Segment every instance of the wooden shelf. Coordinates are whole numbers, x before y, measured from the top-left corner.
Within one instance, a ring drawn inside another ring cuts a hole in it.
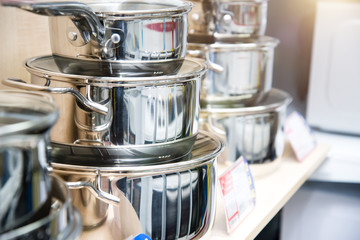
[[[250,167],[254,180],[256,195],[256,204],[254,208],[249,214],[231,234],[227,234],[224,206],[219,191],[218,191],[215,221],[212,229],[201,239],[205,240],[234,239],[238,240],[245,239],[254,239],[257,235],[276,214],[310,176],[325,159],[331,147],[326,144],[319,144],[303,162],[298,162],[289,144],[290,143],[286,143],[285,150],[282,158],[271,164],[262,166],[256,165]],[[232,165],[229,164],[219,163],[218,173],[220,174]]]

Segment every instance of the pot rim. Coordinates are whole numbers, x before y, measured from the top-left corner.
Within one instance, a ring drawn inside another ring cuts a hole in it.
[[[29,73],[43,78],[51,80],[66,81],[66,82],[73,81],[76,83],[91,84],[98,84],[102,85],[104,84],[120,86],[131,86],[133,87],[147,85],[163,85],[173,83],[178,83],[190,81],[198,77],[204,77],[207,70],[207,65],[195,58],[188,58],[184,59],[183,67],[185,64],[189,64],[196,65],[197,70],[193,71],[188,71],[183,74],[179,75],[178,74],[168,75],[151,76],[147,77],[142,76],[136,77],[125,77],[117,76],[119,77],[93,76],[72,74],[68,74],[60,72],[61,71],[56,72],[48,69],[34,66],[34,61],[45,59],[53,60],[55,56],[51,55],[44,55],[46,56],[35,57],[25,60],[24,66]],[[134,63],[129,61],[123,60],[125,61],[106,61],[106,63],[113,64],[130,63]],[[139,63],[144,63],[144,61],[136,61]]]
[[[12,135],[31,133],[38,131],[42,131],[47,130],[53,126],[57,120],[59,115],[59,110],[50,96],[46,94],[35,92],[28,91],[10,90],[0,90],[0,109],[4,107],[8,108],[13,106],[23,110],[37,111],[41,111],[41,115],[34,116],[33,118],[21,119],[21,121],[14,123],[0,125],[0,137]],[[21,100],[23,105],[30,101],[35,102],[39,105],[20,106]],[[18,101],[14,103],[10,103],[10,97],[17,97]],[[0,111],[0,118],[6,117],[7,112]]]
[[[230,107],[214,107],[208,106],[201,109],[201,113],[206,115],[207,114],[213,114],[227,116],[249,115],[265,113],[273,111],[277,111],[282,108],[287,106],[291,103],[293,99],[292,99],[291,95],[286,92],[276,88],[272,88],[259,99],[253,106],[247,107]]]
[[[231,43],[227,42],[216,42],[211,44],[193,43],[188,43],[188,46],[193,46],[197,48],[199,47],[206,50],[210,52],[218,52],[241,51],[247,51],[262,50],[266,50],[271,48],[275,48],[279,43],[279,39],[267,36],[262,36],[258,38],[253,38],[243,39],[242,42],[237,41],[238,39],[239,38],[234,38],[234,42]]]
[[[168,5],[170,6],[157,9],[143,9],[135,10],[123,9],[111,11],[105,11],[97,10],[96,7],[99,4],[100,8],[107,4],[113,4],[120,5],[128,3],[135,5],[147,3],[140,0],[136,1],[132,0],[122,0],[120,1],[96,2],[86,4],[91,8],[92,8],[94,12],[98,17],[103,18],[107,20],[121,20],[142,19],[168,17],[173,17],[187,13],[191,10],[194,4],[190,2],[186,1],[179,0],[165,1],[152,1],[151,4],[164,5]]]
[[[76,174],[91,174],[96,175],[101,174],[101,176],[118,174],[119,175],[130,174],[131,176],[144,175],[144,174],[149,175],[161,174],[169,172],[191,169],[195,167],[201,166],[209,162],[213,162],[224,149],[224,141],[215,134],[199,130],[199,134],[201,132],[206,139],[206,141],[211,141],[217,145],[216,148],[211,150],[211,153],[202,153],[195,157],[188,160],[189,159],[182,160],[180,157],[179,161],[172,160],[176,162],[167,163],[163,163],[159,162],[159,164],[153,165],[136,164],[124,166],[103,167],[95,166],[86,166],[66,164],[55,163],[51,162],[50,164],[51,168],[58,172],[60,171],[73,172]]]

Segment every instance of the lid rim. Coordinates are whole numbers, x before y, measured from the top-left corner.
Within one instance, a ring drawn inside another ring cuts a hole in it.
[[[178,83],[191,80],[200,77],[204,77],[207,70],[207,66],[199,60],[192,58],[188,58],[188,57],[183,60],[182,67],[186,63],[191,63],[197,66],[193,68],[199,68],[195,71],[188,71],[180,75],[176,74],[170,75],[166,75],[150,76],[146,77],[142,76],[127,77],[117,76],[119,77],[96,76],[82,75],[62,73],[60,70],[56,72],[52,70],[49,70],[49,67],[38,67],[33,65],[38,61],[50,59],[55,61],[53,55],[44,55],[46,56],[35,57],[25,60],[24,66],[29,73],[44,78],[52,80],[62,79],[65,80],[73,80],[79,83],[82,81],[87,84],[91,83],[96,84],[112,84],[122,86],[139,86],[139,83],[147,84],[151,84],[163,82],[170,83],[174,82]],[[125,61],[122,63],[129,63],[131,62]]]
[[[144,166],[144,164],[133,164],[125,166],[97,166],[75,165],[51,162],[51,167],[58,169],[56,170],[73,171],[85,173],[91,173],[96,174],[96,171],[100,171],[101,175],[112,174],[149,174],[153,175],[158,173],[178,171],[185,169],[193,168],[207,163],[208,162],[214,161],[223,150],[224,148],[224,142],[220,138],[213,134],[203,131],[199,131],[207,140],[217,144],[216,148],[209,150],[212,153],[202,153],[194,159],[178,161],[176,163],[177,158],[174,159],[175,162],[170,162],[162,163]]]

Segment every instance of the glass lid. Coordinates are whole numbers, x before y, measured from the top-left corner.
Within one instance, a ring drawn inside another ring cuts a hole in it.
[[[0,137],[18,134],[33,134],[40,133],[49,129],[56,121],[58,117],[58,110],[53,102],[51,102],[51,97],[46,95],[32,92],[21,91],[1,90],[0,93]]]
[[[68,154],[55,156],[52,154],[51,164],[58,169],[60,168],[71,169],[78,171],[94,171],[99,168],[102,172],[115,172],[119,171],[140,172],[159,171],[188,168],[189,167],[198,165],[213,159],[221,153],[224,147],[224,142],[216,136],[210,133],[201,131],[197,135],[196,140],[190,152],[182,157],[166,159],[156,158],[143,160],[140,156],[131,158],[131,157],[119,154],[118,156],[111,158],[99,155],[99,153],[104,149],[93,147],[86,147],[94,151],[83,151],[83,155],[74,154],[75,148],[68,152]],[[142,150],[137,146],[124,146],[124,150],[131,151]],[[161,154],[161,149],[159,146],[156,150],[158,154]],[[176,144],[172,144],[174,149],[178,146]],[[151,148],[151,146],[144,146],[147,148]],[[98,154],[95,154],[97,149]],[[76,148],[78,146],[72,146]]]
[[[184,81],[204,75],[207,69],[206,65],[194,59],[187,59],[148,61],[113,61],[85,60],[68,58],[57,56],[49,55],[28,59],[25,63],[26,69],[32,74],[52,80],[73,80],[77,82],[82,81],[88,83],[126,83],[167,81]]]
[[[233,115],[231,114],[238,115],[244,115],[262,113],[274,111],[291,103],[292,98],[289,94],[284,91],[277,89],[273,88],[267,92],[268,93],[263,94],[250,106],[245,107],[241,104],[237,104],[233,102],[230,102],[222,106],[218,105],[214,106],[205,104],[201,109],[201,112],[207,114],[216,114]]]
[[[148,17],[151,15],[158,17],[163,15],[172,16],[177,13],[181,13],[190,11],[192,7],[192,3],[180,0],[117,0],[119,1],[99,2],[90,2],[87,4],[99,17],[103,16],[108,17],[110,16],[123,19],[123,18],[132,17],[140,18],[144,17]]]

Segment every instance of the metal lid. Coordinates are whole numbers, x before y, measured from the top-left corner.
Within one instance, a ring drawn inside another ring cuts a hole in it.
[[[217,52],[240,51],[246,51],[259,50],[271,48],[275,48],[279,43],[279,40],[275,38],[267,36],[262,36],[258,38],[245,38],[240,41],[242,42],[236,41],[232,41],[230,44],[229,41],[225,42],[221,42],[219,41],[215,43],[211,44],[191,43],[188,44],[188,49],[197,49],[204,50],[208,49],[208,51],[213,52]]]
[[[72,81],[76,83],[97,84],[104,83],[119,86],[124,85],[128,86],[131,85],[138,86],[142,84],[146,85],[149,84],[153,85],[165,83],[188,81],[198,77],[203,77],[207,69],[206,65],[194,59],[169,60],[154,62],[138,61],[143,65],[141,70],[138,65],[128,61],[94,61],[75,59],[49,55],[28,59],[25,63],[25,67],[31,74],[51,80],[68,81]],[[159,69],[160,72],[154,72],[154,63],[160,68],[164,68],[172,74],[163,74],[162,69]]]
[[[35,134],[44,132],[54,125],[58,117],[58,110],[51,97],[44,94],[22,91],[0,90],[0,137],[18,134]]]
[[[189,2],[178,0],[125,0],[120,0],[116,1],[112,1],[108,2],[98,1],[92,3],[88,3],[88,6],[95,12],[97,16],[102,17],[106,17],[107,20],[115,19],[118,20],[133,19],[150,18],[169,17],[173,17],[178,14],[182,14],[190,11],[193,5],[191,2]]]
[[[144,172],[150,174],[158,172],[179,171],[191,168],[196,167],[214,159],[223,151],[224,145],[223,141],[215,135],[207,132],[199,131],[197,138],[190,153],[182,157],[166,160],[157,159],[153,161],[145,163],[142,162],[137,164],[131,159],[122,159],[122,156],[118,156],[118,163],[110,165],[102,165],[99,163],[107,161],[103,158],[98,158],[98,166],[90,166],[86,164],[81,165],[71,164],[63,164],[51,161],[51,166],[59,170],[73,171],[80,172],[96,172],[100,170],[101,174],[126,172],[135,173],[140,173]],[[63,156],[64,159],[68,157],[73,158],[77,156]],[[127,147],[131,150],[131,145]],[[110,161],[114,162],[114,158]]]
[[[200,110],[204,114],[209,114],[224,115],[228,116],[233,115],[246,115],[264,113],[278,110],[278,109],[286,106],[292,102],[292,98],[289,94],[284,91],[277,89],[273,88],[267,92],[257,99],[251,106],[243,107],[242,104],[237,105],[237,104],[233,102],[229,102],[228,104],[221,106],[217,105],[214,107],[210,105],[205,106]]]

